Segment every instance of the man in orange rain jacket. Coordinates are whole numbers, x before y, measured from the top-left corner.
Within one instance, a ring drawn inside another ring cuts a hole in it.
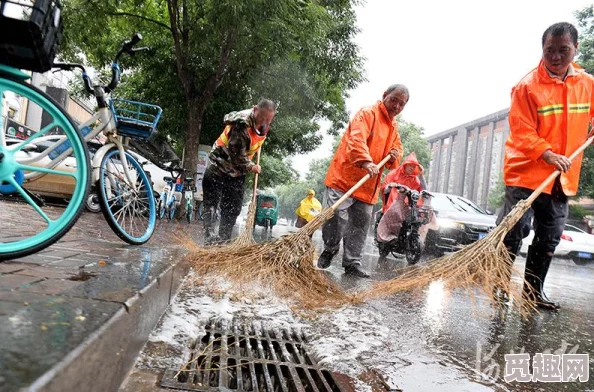
[[[526,199],[556,168],[562,172],[553,184],[549,185],[533,204],[531,209],[506,236],[504,242],[513,259],[518,252],[522,239],[530,232],[530,220],[533,214],[535,235],[526,258],[524,294],[540,308],[554,310],[560,306],[547,298],[543,291],[543,285],[556,247],[559,243],[568,213],[568,196],[573,196],[577,193],[581,164],[581,156],[571,163],[568,158],[585,140],[594,111],[592,104],[594,93],[594,78],[572,62],[578,47],[578,33],[575,27],[568,23],[558,23],[549,27],[542,36],[543,55],[540,64],[520,81],[512,90],[512,101],[509,115],[510,135],[505,145],[504,180],[506,185],[505,204],[498,218],[500,223],[519,200]]]
[[[383,203],[382,211],[383,215],[377,227],[377,239],[381,242],[388,242],[398,237],[402,224],[409,212],[410,207],[405,202],[405,198],[396,190],[396,185],[403,185],[411,189],[419,192],[425,188],[421,183],[419,176],[422,176],[424,169],[419,163],[414,152],[411,152],[405,159],[398,168],[391,171],[385,178],[381,188]]]
[[[334,215],[322,228],[324,249],[317,262],[319,268],[329,268],[333,257],[338,253],[342,239],[344,248],[342,264],[347,274],[368,278],[368,273],[361,267],[361,253],[366,239],[367,231],[371,218],[373,206],[378,198],[381,176],[378,175],[381,169],[376,165],[390,153],[392,159],[386,166],[390,168],[397,166],[402,156],[402,146],[395,118],[403,109],[409,98],[408,89],[403,85],[391,85],[384,93],[382,100],[373,105],[359,110],[351,121],[331,162],[325,181],[326,188],[322,205],[329,208],[362,178],[367,174],[372,175],[370,179],[339,206]]]

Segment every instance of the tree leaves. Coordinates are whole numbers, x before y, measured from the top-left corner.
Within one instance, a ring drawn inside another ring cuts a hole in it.
[[[589,74],[594,75],[594,6],[588,6],[580,11],[576,11],[575,13],[580,31],[579,44],[578,50],[579,54],[577,61]],[[582,166],[580,176],[580,182],[577,196],[594,198],[594,148],[591,146],[585,150],[582,161]]]
[[[327,119],[332,123],[331,132],[343,129],[348,119],[345,102],[348,90],[354,88],[362,79],[362,60],[353,38],[357,32],[353,7],[356,1],[245,0],[64,0],[65,36],[61,54],[62,58],[87,62],[99,68],[108,64],[122,41],[138,30],[144,36],[143,44],[153,48],[151,55],[122,59],[125,81],[116,92],[119,96],[159,104],[164,110],[159,133],[171,136],[179,154],[183,146],[191,152],[199,144],[212,144],[222,130],[222,118],[226,113],[251,107],[263,96],[281,103],[269,141],[264,146],[264,155],[279,158],[314,150],[321,141],[316,120]],[[193,166],[196,154],[189,153],[184,166]]]

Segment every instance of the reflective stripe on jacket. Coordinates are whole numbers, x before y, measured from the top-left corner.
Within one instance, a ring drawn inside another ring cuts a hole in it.
[[[252,128],[248,128],[247,130],[250,141],[249,150],[247,151],[247,155],[248,159],[252,160],[254,156],[264,143],[266,136],[261,136],[256,133]],[[231,129],[231,125],[227,125],[223,132],[215,142],[217,146],[228,146],[229,140],[229,133]]]

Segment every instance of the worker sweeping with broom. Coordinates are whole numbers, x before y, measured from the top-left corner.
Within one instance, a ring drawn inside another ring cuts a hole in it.
[[[525,76],[512,90],[512,101],[509,115],[510,135],[505,145],[504,178],[506,186],[505,205],[498,219],[498,226],[485,237],[453,253],[445,255],[387,281],[376,283],[364,296],[366,300],[404,291],[423,288],[438,280],[448,289],[463,289],[472,296],[483,296],[501,308],[505,306],[505,297],[510,298],[508,304],[517,307],[524,316],[536,308],[555,310],[560,306],[544,296],[543,286],[555,249],[559,242],[568,213],[568,197],[577,193],[583,151],[594,141],[594,133],[587,134],[593,114],[594,78],[572,62],[578,47],[578,36],[576,28],[568,23],[559,23],[549,27],[542,36],[542,59],[538,67]],[[529,232],[529,222],[533,214],[535,236],[528,253],[525,270],[525,283],[520,294],[516,294],[511,280],[512,266],[521,241]]]
[[[254,108],[227,114],[224,119],[225,127],[223,132],[216,141],[209,155],[209,164],[205,172],[203,180],[204,212],[205,244],[210,244],[230,239],[233,227],[241,210],[244,192],[246,174],[250,172],[260,173],[261,169],[259,164],[255,164],[252,159],[262,146],[265,140],[276,111],[276,105],[268,99],[261,99]],[[213,232],[215,212],[220,202],[221,210],[221,221],[218,235]]]
[[[542,290],[555,249],[559,243],[568,214],[568,197],[577,195],[582,156],[578,156],[572,163],[568,157],[581,146],[586,138],[591,120],[594,114],[594,78],[573,62],[578,46],[578,33],[575,27],[568,23],[557,23],[547,28],[542,37],[542,59],[539,65],[521,80],[512,90],[512,101],[509,115],[510,135],[506,143],[504,160],[505,204],[498,218],[498,224],[511,211],[518,201],[525,199],[556,169],[562,172],[533,202],[531,207],[505,237],[504,243],[513,261],[520,248],[522,239],[528,235],[532,216],[535,235],[526,257],[524,296],[532,300],[538,308],[553,310],[559,308],[558,304],[548,299]]]
[[[357,243],[350,245],[345,234],[345,245],[357,259],[351,261],[356,268],[346,268],[348,273],[360,276],[367,275],[360,265],[361,252],[371,215],[373,199],[377,199],[380,180],[379,173],[383,167],[391,162],[390,166],[397,165],[402,155],[402,146],[394,118],[408,102],[408,91],[404,85],[393,85],[384,93],[383,100],[371,107],[362,109],[351,123],[345,134],[330,169],[336,171],[326,179],[326,185],[335,184],[332,191],[341,194],[331,205],[326,199],[327,207],[296,232],[265,242],[216,248],[216,251],[190,246],[188,257],[200,274],[214,274],[242,287],[256,283],[266,286],[282,297],[289,297],[303,309],[317,309],[328,306],[338,306],[363,301],[363,296],[356,293],[346,293],[325,274],[319,272],[314,266],[315,249],[310,236],[326,223],[332,220],[336,213],[341,215],[340,224],[344,230],[345,217],[351,218],[348,224],[351,232],[358,233],[356,237],[349,233],[348,238],[355,238]],[[345,231],[341,230],[338,234],[338,246]],[[351,196],[359,197],[368,202],[363,202]],[[357,194],[360,189],[367,190]]]
[[[326,188],[322,204],[324,208],[329,208],[336,202],[366,174],[371,177],[337,208],[336,212],[322,227],[324,249],[317,262],[318,268],[328,268],[331,264],[333,257],[338,253],[342,239],[344,248],[342,264],[346,274],[362,277],[370,276],[361,265],[361,254],[366,240],[368,227],[371,220],[373,205],[377,202],[381,177],[379,172],[383,169],[376,164],[389,154],[390,158],[386,166],[388,169],[398,165],[403,154],[403,150],[395,118],[404,108],[409,99],[409,91],[404,85],[396,84],[391,86],[384,92],[382,100],[373,105],[359,110],[351,121],[331,162],[325,181]]]

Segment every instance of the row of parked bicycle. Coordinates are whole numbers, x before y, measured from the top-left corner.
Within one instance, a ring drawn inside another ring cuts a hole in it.
[[[42,250],[64,236],[79,218],[87,202],[90,189],[94,187],[103,214],[110,227],[123,240],[131,244],[143,244],[150,239],[154,231],[157,217],[174,217],[176,205],[174,195],[177,184],[170,178],[169,189],[155,198],[150,177],[129,148],[130,139],[148,139],[155,130],[162,113],[161,107],[136,101],[108,98],[120,82],[120,57],[125,54],[133,55],[147,51],[145,47],[135,48],[142,38],[138,33],[122,44],[111,65],[111,81],[107,85],[93,84],[83,64],[55,63],[54,59],[62,34],[61,10],[57,1],[37,1],[25,10],[14,10],[0,1],[0,96],[12,94],[26,101],[30,113],[36,113],[39,118],[39,131],[19,136],[17,141],[8,137],[0,116],[0,194],[3,200],[13,199],[15,203],[0,202],[0,261],[21,257]],[[80,125],[76,124],[65,109],[43,91],[26,82],[31,75],[20,70],[27,70],[43,73],[53,68],[69,71],[80,69],[85,91],[96,99],[97,108],[89,120]],[[61,186],[68,187],[71,195],[64,208],[57,208],[44,202],[28,189],[28,185],[48,176],[53,176],[60,179]],[[192,179],[185,178],[181,186],[187,206],[186,217],[191,222],[195,213],[193,193],[196,189]],[[90,159],[88,142],[101,140],[101,144]],[[0,99],[0,114],[5,112]],[[45,146],[40,153],[39,145]],[[29,42],[22,37],[31,37]]]

